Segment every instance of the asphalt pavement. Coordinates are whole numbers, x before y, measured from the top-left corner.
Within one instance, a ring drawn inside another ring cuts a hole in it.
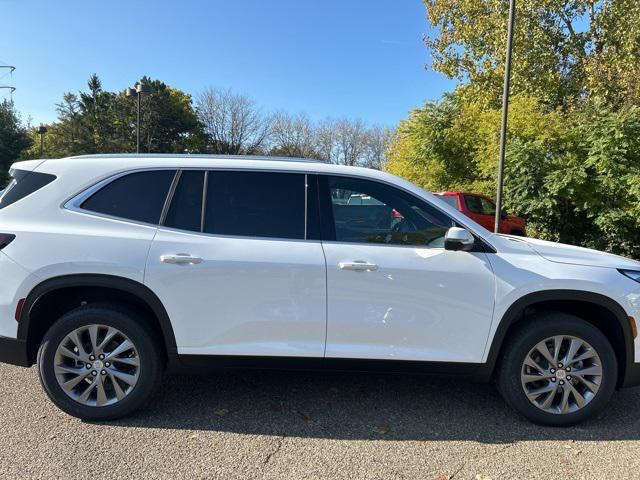
[[[25,369],[0,364],[0,478],[69,479],[157,478],[282,479],[494,479],[640,479],[640,388],[618,391],[608,409],[599,417],[577,427],[563,429],[536,427],[509,410],[492,386],[453,379],[358,374],[263,372],[238,372],[200,376],[168,376],[148,407],[128,418],[105,424],[87,423],[68,416],[52,405],[41,389],[35,368]]]

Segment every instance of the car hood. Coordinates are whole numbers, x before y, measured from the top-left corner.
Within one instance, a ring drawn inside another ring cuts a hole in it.
[[[621,256],[598,251],[591,249],[564,244],[530,238],[518,237],[508,237],[513,238],[517,238],[530,246],[534,251],[547,260],[558,263],[592,266],[600,267],[621,268],[640,270],[640,262],[629,259]]]

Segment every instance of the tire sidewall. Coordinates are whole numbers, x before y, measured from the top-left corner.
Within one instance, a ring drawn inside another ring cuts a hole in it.
[[[108,420],[122,417],[132,412],[144,404],[154,390],[161,372],[160,360],[156,343],[141,325],[140,321],[133,312],[106,307],[86,306],[74,310],[66,314],[51,327],[45,336],[38,352],[38,368],[41,382],[50,399],[64,412],[84,420]],[[91,324],[100,324],[118,329],[133,342],[140,358],[139,375],[138,380],[132,391],[125,398],[114,404],[101,407],[83,405],[69,397],[58,383],[54,370],[56,351],[60,343],[72,330]]]
[[[536,424],[551,426],[568,426],[577,424],[595,415],[607,404],[616,388],[618,372],[617,361],[615,352],[606,338],[598,329],[584,321],[570,315],[560,314],[550,314],[533,321],[527,328],[521,328],[503,360],[499,381],[499,389],[509,404],[523,415]],[[554,414],[546,412],[532,404],[526,395],[521,383],[521,370],[526,357],[532,348],[541,341],[557,335],[574,336],[587,342],[595,349],[602,363],[603,374],[600,388],[594,398],[583,408],[575,412],[567,414]]]

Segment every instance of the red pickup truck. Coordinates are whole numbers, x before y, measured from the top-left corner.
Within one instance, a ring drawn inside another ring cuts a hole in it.
[[[494,231],[495,219],[495,205],[493,201],[483,195],[468,193],[446,191],[448,192],[433,193],[444,201],[469,217],[490,231]],[[503,213],[501,219],[499,231],[503,233],[522,236],[526,236],[525,225],[525,221],[520,217]]]

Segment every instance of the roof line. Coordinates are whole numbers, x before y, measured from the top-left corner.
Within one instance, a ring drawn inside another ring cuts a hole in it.
[[[158,154],[145,154],[94,154],[70,156],[65,158],[81,159],[98,158],[164,158],[219,159],[255,160],[266,161],[301,162],[310,163],[328,163],[321,160],[316,159],[293,157],[271,156],[234,155],[214,154],[166,154],[168,153]]]

